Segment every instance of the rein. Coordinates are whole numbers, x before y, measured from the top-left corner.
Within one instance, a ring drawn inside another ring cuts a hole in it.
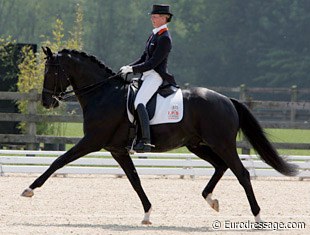
[[[62,101],[62,102],[76,95],[82,96],[90,92],[99,86],[102,85],[110,80],[120,76],[120,74],[118,73],[116,74],[111,76],[104,80],[97,83],[91,84],[87,86],[76,89],[74,89],[67,91],[61,92],[57,95],[53,94],[55,95],[51,96],[59,102]],[[83,92],[84,91],[86,92]]]

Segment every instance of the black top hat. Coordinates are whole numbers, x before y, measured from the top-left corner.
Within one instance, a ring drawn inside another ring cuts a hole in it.
[[[173,15],[170,11],[170,7],[169,5],[165,5],[161,4],[162,5],[153,5],[152,13],[151,11],[149,14],[165,14],[170,15],[170,19],[169,17],[168,22],[170,22]]]

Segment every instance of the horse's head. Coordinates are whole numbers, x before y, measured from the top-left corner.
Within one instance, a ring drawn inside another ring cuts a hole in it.
[[[59,104],[59,100],[66,99],[68,94],[74,92],[78,99],[88,93],[100,84],[109,84],[112,79],[120,77],[95,57],[87,54],[87,53],[74,50],[63,49],[57,53],[53,53],[49,47],[42,48],[46,56],[43,90],[42,95],[42,103],[44,107],[49,108],[57,107]],[[66,88],[70,85],[72,86],[73,90],[66,92]]]
[[[50,48],[47,47],[45,48],[42,47],[44,54],[45,52],[46,58],[43,87],[42,96],[42,105],[46,108],[52,108],[57,107],[59,106],[59,102],[57,98],[61,93],[65,91],[69,84],[68,78],[67,78],[61,63],[61,55],[57,54],[53,54]]]

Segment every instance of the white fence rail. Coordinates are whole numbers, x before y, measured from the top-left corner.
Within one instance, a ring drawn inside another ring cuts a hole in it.
[[[136,154],[132,156],[133,161],[140,175],[172,175],[189,176],[193,178],[196,176],[211,176],[215,169],[207,162],[192,154],[158,153],[145,153],[143,154]],[[9,173],[43,173],[56,158],[65,152],[59,151],[46,151],[0,150],[0,176]],[[110,153],[106,152],[96,152],[88,155],[73,162],[56,172],[58,174],[101,174],[124,175],[123,171],[119,166],[117,162],[112,158]],[[240,155],[240,158],[252,177],[269,176],[274,177],[282,175],[263,162],[255,155]],[[304,178],[310,178],[310,156],[290,156],[286,158],[299,166],[300,170],[298,177],[301,181]],[[224,175],[233,175],[229,169]]]

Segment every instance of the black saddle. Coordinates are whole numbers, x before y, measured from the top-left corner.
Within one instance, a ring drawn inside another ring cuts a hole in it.
[[[155,93],[148,102],[146,106],[150,121],[154,116],[156,107],[157,100],[156,98],[157,94],[158,94],[165,98],[175,93],[178,87],[178,86],[167,84],[164,82]],[[133,116],[135,116],[135,112],[134,103],[137,93],[142,84],[143,81],[139,80],[133,80],[128,87],[129,91],[127,99],[128,99],[127,105],[130,112]]]

